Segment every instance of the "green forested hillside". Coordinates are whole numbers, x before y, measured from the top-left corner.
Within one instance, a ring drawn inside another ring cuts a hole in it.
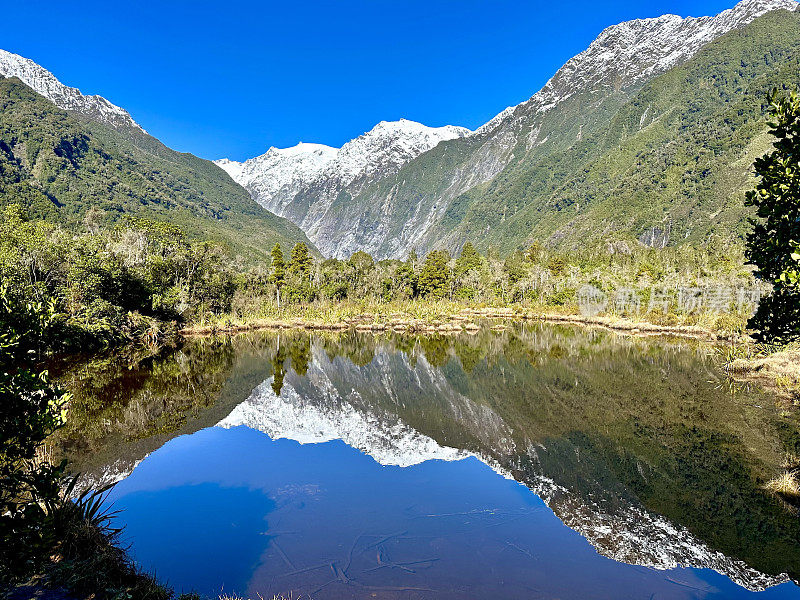
[[[301,230],[287,220],[276,216],[257,205],[243,188],[233,182],[225,172],[212,163],[192,155],[171,150],[151,136],[135,131],[122,132],[75,114],[61,110],[16,79],[0,79],[0,206],[15,203],[23,205],[30,216],[44,218],[70,228],[83,229],[87,211],[94,206],[104,212],[93,211],[91,219],[111,224],[128,214],[178,224],[193,237],[223,242],[248,261],[265,258],[273,244],[278,241],[288,250],[293,243],[308,240]]]
[[[637,238],[652,245],[702,243],[711,232],[737,238],[746,230],[748,213],[743,204],[745,190],[752,186],[752,163],[771,143],[766,133],[765,96],[773,86],[797,87],[800,82],[800,12],[774,11],[708,45],[690,61],[650,81],[619,109],[607,125],[566,149],[543,159],[523,159],[513,163],[492,181],[469,191],[451,204],[443,222],[452,226],[451,237],[477,241],[481,247],[496,246],[504,253],[538,240],[572,248],[593,241]]]

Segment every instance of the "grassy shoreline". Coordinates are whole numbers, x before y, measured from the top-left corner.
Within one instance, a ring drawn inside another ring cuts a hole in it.
[[[740,348],[742,356],[733,356],[726,362],[724,369],[733,380],[739,382],[756,384],[773,394],[788,407],[800,407],[800,344],[795,343],[779,348],[771,348],[753,344]]]
[[[572,324],[582,326],[598,327],[632,335],[664,335],[686,337],[703,340],[742,342],[745,338],[746,317],[742,315],[709,313],[675,315],[653,312],[629,315],[610,314],[593,316],[581,314],[577,306],[524,305],[520,304],[499,306],[485,305],[472,306],[458,302],[442,301],[375,304],[371,303],[342,303],[283,306],[267,305],[257,312],[230,313],[204,319],[184,326],[180,331],[181,335],[188,337],[271,329],[296,329],[342,331],[350,329],[381,332],[386,331],[440,334],[476,331],[488,320],[498,321],[495,327],[502,328],[502,321],[524,321]]]
[[[444,300],[435,302],[415,300],[383,303],[351,301],[285,305],[280,307],[266,300],[256,307],[251,305],[242,310],[206,318],[183,327],[179,333],[186,337],[202,337],[220,334],[227,335],[261,330],[358,331],[381,333],[385,332],[448,335],[464,332],[473,334],[488,325],[495,329],[506,328],[505,322],[539,322],[599,328],[625,335],[679,337],[706,342],[725,344],[721,354],[721,366],[733,382],[756,384],[772,394],[784,408],[796,409],[800,404],[800,345],[771,349],[753,341],[746,330],[749,315],[738,313],[719,313],[707,311],[684,313],[646,311],[630,314],[584,315],[576,304],[555,305],[530,303],[520,304],[481,304]]]

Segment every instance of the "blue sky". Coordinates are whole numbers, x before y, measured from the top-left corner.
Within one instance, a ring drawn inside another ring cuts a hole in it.
[[[29,0],[7,3],[3,8],[3,35],[0,47],[35,60],[69,85],[104,96],[127,109],[142,126],[171,147],[207,158],[228,157],[241,160],[262,153],[270,146],[285,147],[301,141],[339,145],[373,127],[378,121],[406,118],[434,126],[453,124],[476,128],[504,108],[529,98],[569,58],[584,49],[604,27],[629,19],[670,13],[695,16],[717,13],[735,4],[734,0],[694,0],[530,2],[499,0],[464,0],[266,1],[208,2],[204,0],[80,1],[75,2]]]

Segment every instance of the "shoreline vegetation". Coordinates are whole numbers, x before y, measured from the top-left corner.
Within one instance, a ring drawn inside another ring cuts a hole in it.
[[[326,305],[277,307],[274,303],[257,315],[217,315],[185,326],[177,332],[187,338],[238,334],[262,330],[355,331],[379,333],[387,332],[435,335],[473,334],[488,326],[494,330],[504,330],[509,322],[538,322],[600,328],[624,335],[678,337],[719,344],[720,367],[734,383],[756,385],[773,395],[782,407],[797,409],[800,405],[800,344],[770,345],[757,342],[746,333],[747,315],[704,313],[678,315],[653,312],[626,316],[612,314],[594,315],[581,314],[578,306],[467,306],[463,303],[442,301],[438,303],[394,303],[383,305],[344,302]]]
[[[739,347],[742,356],[732,356],[724,365],[724,370],[733,381],[753,383],[758,385],[775,396],[786,405],[796,407],[800,406],[800,344],[794,343],[786,346],[772,347],[755,344],[747,344]]]
[[[425,306],[426,315],[419,315],[420,311],[404,310],[400,307],[390,305],[377,310],[358,305],[327,306],[324,310],[278,310],[271,316],[243,316],[224,315],[188,325],[178,330],[182,336],[189,337],[239,333],[248,331],[294,329],[341,331],[349,330],[382,332],[386,331],[437,334],[454,334],[464,332],[478,332],[485,321],[497,321],[491,327],[496,330],[505,328],[504,321],[521,322],[529,321],[595,327],[633,335],[666,335],[712,341],[741,342],[748,338],[742,333],[744,321],[732,330],[717,326],[716,318],[696,318],[674,319],[678,324],[659,324],[660,315],[655,314],[632,317],[613,315],[582,315],[576,307],[517,306],[471,307],[456,303],[439,306]]]

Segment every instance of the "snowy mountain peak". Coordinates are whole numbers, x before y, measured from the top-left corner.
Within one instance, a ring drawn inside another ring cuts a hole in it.
[[[336,158],[326,170],[328,175],[337,175],[343,185],[348,185],[357,178],[373,173],[377,170],[387,174],[399,170],[405,163],[436,146],[442,141],[463,137],[471,133],[467,128],[453,126],[429,127],[417,122],[405,119],[394,121],[382,121],[369,131],[345,144],[337,154]]]
[[[455,137],[462,137],[469,134],[470,130],[463,127],[448,125],[440,127],[430,127],[418,122],[403,118],[396,121],[381,121],[371,130],[363,135],[387,133],[406,136],[432,135],[441,137],[444,139],[451,139]]]
[[[222,159],[214,162],[227,171],[232,178],[246,188],[254,199],[267,209],[283,216],[290,216],[286,208],[299,193],[314,193],[318,210],[325,211],[341,191],[358,180],[378,174],[384,176],[398,171],[404,164],[443,141],[463,137],[471,133],[467,128],[453,126],[429,127],[415,121],[401,119],[397,121],[382,121],[369,131],[352,140],[339,149],[320,144],[302,142],[293,147],[282,149],[271,147],[266,153],[243,162]],[[305,223],[310,229],[314,225]]]
[[[132,128],[144,131],[132,118],[128,112],[98,95],[84,95],[76,88],[69,87],[63,84],[51,73],[33,61],[13,53],[0,49],[0,76],[9,77],[17,77],[36,92],[51,101],[59,108],[66,110],[74,111],[119,129],[127,129]]]
[[[291,439],[303,444],[322,443],[339,439],[369,455],[379,464],[407,467],[431,460],[453,461],[471,456],[468,452],[441,445],[431,438],[416,431],[398,419],[393,423],[382,423],[380,416],[357,410],[347,402],[342,402],[328,389],[321,390],[325,397],[321,404],[305,398],[297,390],[287,386],[279,397],[274,393],[268,380],[254,389],[250,397],[235,408],[218,426],[228,428],[244,425],[267,434],[273,439]]]
[[[232,179],[247,189],[253,197],[266,207],[271,203],[276,207],[282,207],[282,199],[292,199],[304,182],[314,179],[337,155],[338,149],[326,145],[302,142],[292,147],[283,149],[271,147],[264,154],[243,162],[232,161],[227,158],[213,161],[228,173]],[[267,199],[270,201],[262,201],[258,199]]]
[[[268,151],[268,153],[279,154],[285,156],[301,156],[311,154],[322,156],[327,155],[334,156],[338,149],[330,146],[314,143],[299,142],[298,144],[292,147],[284,149],[279,149],[272,146]]]
[[[694,56],[703,46],[730,31],[748,24],[757,18],[771,11],[782,9],[794,11],[799,5],[795,0],[742,0],[737,5],[714,16],[684,18],[669,14],[653,18],[641,18],[610,26],[603,30],[587,49],[568,61],[539,92],[522,104],[507,108],[476,131],[482,133],[493,131],[503,124],[516,121],[531,112],[546,112],[578,92],[614,87],[623,88],[631,86],[664,72]]]

